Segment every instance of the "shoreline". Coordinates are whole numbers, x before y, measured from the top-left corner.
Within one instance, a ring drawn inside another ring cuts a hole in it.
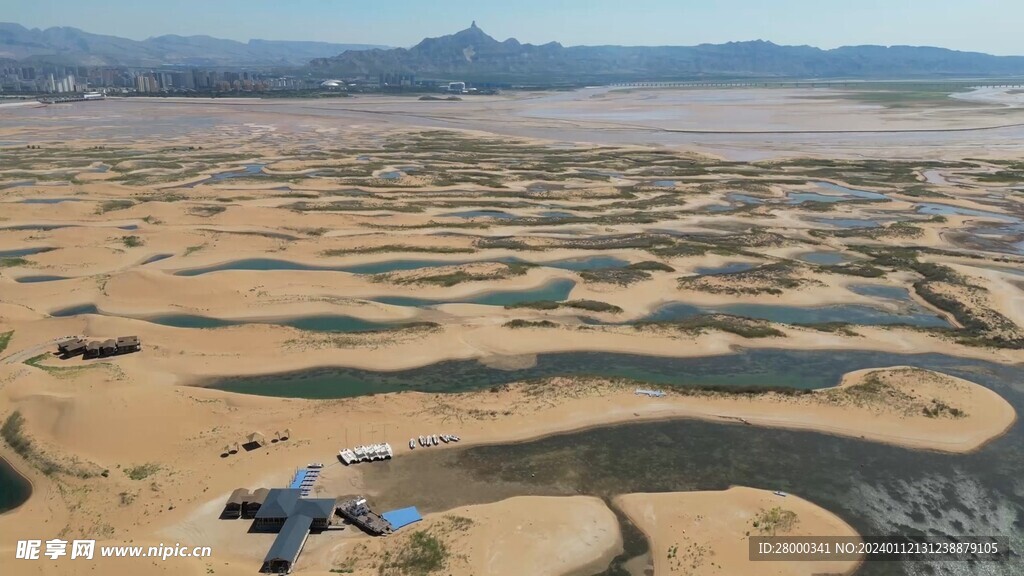
[[[808,432],[858,440],[863,442],[884,444],[906,449],[955,454],[968,454],[976,452],[1008,433],[1018,421],[1018,414],[1003,427],[981,442],[966,447],[944,449],[936,445],[923,442],[914,442],[858,430],[849,430],[804,423],[764,419],[747,416],[743,417],[727,414],[716,414],[697,411],[688,406],[680,406],[673,410],[669,407],[670,414],[660,414],[656,412],[645,414],[636,412],[620,417],[541,431],[533,430],[507,435],[482,441],[470,439],[462,441],[459,446],[495,446],[531,443],[543,439],[592,430],[635,424],[662,423],[686,420],[695,420],[725,425],[750,426]],[[725,396],[726,401],[749,398]],[[407,452],[398,452],[395,457],[399,457]],[[830,389],[839,389],[838,385]]]
[[[583,431],[621,426],[690,420],[710,422],[718,425],[751,426],[800,431],[899,447],[903,449],[963,455],[975,452],[1009,432],[1019,419],[1016,411],[997,393],[979,384],[955,379],[970,384],[972,390],[1002,405],[1013,414],[996,429],[974,431],[965,438],[954,436],[943,438],[924,429],[914,434],[893,435],[891,429],[895,422],[898,429],[909,431],[922,424],[904,423],[891,419],[873,424],[855,410],[850,411],[852,420],[863,427],[844,426],[827,413],[815,416],[814,406],[801,405],[770,393],[762,398],[736,395],[670,395],[657,399],[637,396],[629,385],[596,390],[595,395],[540,397],[531,399],[523,385],[513,385],[498,393],[482,390],[450,395],[447,399],[457,405],[487,408],[487,404],[512,407],[513,412],[497,419],[460,419],[459,433],[465,439],[457,445],[443,445],[440,449],[522,444]],[[232,405],[262,407],[273,404],[276,399],[198,388],[197,402],[225,401]],[[378,403],[383,397],[396,413],[428,409],[429,400],[438,394],[407,392],[374,396]],[[384,421],[386,439],[399,448],[413,431],[410,425]],[[2,446],[0,455],[32,489],[24,501],[7,512],[13,512],[36,500],[36,487],[31,475],[23,473],[7,456],[10,448]],[[812,397],[844,388],[855,374],[897,369],[890,367],[847,372],[838,386],[818,390],[796,398]],[[337,405],[338,400],[293,400],[301,413],[320,412],[318,408]],[[308,458],[320,458],[326,438],[315,439],[311,449],[301,450]],[[358,415],[369,397],[340,400]],[[556,381],[550,388],[556,391],[565,391]],[[395,458],[411,453],[398,449]],[[951,380],[955,377],[937,373]]]
[[[748,350],[790,352],[840,352],[887,353],[884,342],[878,343],[877,347],[855,346],[844,341],[835,345],[802,346],[803,342],[792,342],[793,338],[789,335],[790,346],[774,346],[739,337],[732,338],[730,334],[719,334],[724,338],[734,342],[715,342],[715,347],[686,354],[657,351],[642,352],[602,345],[539,349],[527,348],[522,350],[487,353],[479,348],[469,355],[456,354],[426,358],[417,358],[415,362],[402,363],[391,367],[379,367],[377,363],[364,361],[320,363],[296,362],[294,367],[281,370],[262,371],[257,368],[219,372],[189,373],[177,373],[179,385],[198,388],[219,389],[208,385],[209,381],[226,379],[232,377],[271,377],[323,370],[354,370],[386,374],[422,369],[446,362],[479,362],[486,365],[485,361],[494,357],[517,356],[550,356],[579,353],[601,353],[625,356],[648,357],[667,359],[690,359],[738,356]],[[918,352],[895,351],[890,353],[908,357],[935,354],[1012,366],[1022,365],[1020,361],[1002,357],[998,354],[977,356],[938,352],[931,349]],[[1002,349],[978,349],[984,351],[994,351]],[[607,332],[610,337],[620,334]],[[827,388],[840,386],[839,382]],[[794,328],[782,324],[783,328]]]

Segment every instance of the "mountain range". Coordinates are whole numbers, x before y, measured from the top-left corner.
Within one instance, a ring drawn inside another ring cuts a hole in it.
[[[378,49],[345,52],[330,58],[316,58],[310,64],[312,68],[329,75],[343,76],[385,73],[415,74],[419,77],[480,82],[577,84],[637,80],[676,80],[710,78],[778,77],[827,78],[991,77],[1024,75],[1024,56],[1000,56],[930,47],[862,45],[825,50],[809,46],[784,46],[761,40],[690,46],[627,47],[623,46],[563,46],[556,42],[540,45],[524,44],[512,38],[500,42],[488,35],[474,23],[470,27],[452,35],[425,39],[412,48]]]
[[[165,65],[180,65],[218,67],[245,66],[301,66],[316,58],[337,55],[346,51],[385,47],[379,45],[341,44],[322,42],[250,40],[246,43],[204,36],[188,36],[166,35],[139,41],[114,36],[94,34],[70,27],[53,27],[43,30],[26,28],[14,23],[0,23],[0,59],[42,64],[106,66],[149,67]]]
[[[784,46],[761,40],[690,46],[564,46],[556,42],[539,45],[521,43],[513,38],[498,42],[475,24],[452,35],[425,39],[409,49],[362,44],[342,44],[322,42],[252,40],[241,42],[204,36],[163,35],[139,41],[114,36],[94,34],[68,27],[29,29],[17,24],[0,23],[0,60],[26,63],[103,66],[150,67],[173,65],[213,67],[301,67],[325,77],[372,76],[379,74],[414,74],[421,79],[454,80],[508,84],[576,84],[639,81],[762,78],[844,78],[1007,77],[1024,75],[1024,57],[992,55],[930,47],[861,45],[824,50],[809,46]]]

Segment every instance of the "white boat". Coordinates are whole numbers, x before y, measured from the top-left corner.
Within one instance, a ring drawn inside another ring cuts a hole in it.
[[[421,435],[420,437],[419,435],[419,444],[424,447],[428,445],[427,444],[425,437]]]
[[[460,436],[459,438],[457,435],[451,435],[451,440],[455,442],[461,441],[460,440]]]
[[[776,490],[772,493],[774,494],[782,497],[786,497],[789,495],[785,492],[780,490]]]
[[[435,445],[435,446],[439,444],[439,440],[438,435],[434,434],[432,438],[433,440],[433,445]]]
[[[447,435],[441,435],[440,438],[444,443],[449,443],[450,439],[451,438]]]
[[[410,439],[409,444],[409,446],[410,450],[414,449],[416,445],[415,439]]]
[[[325,464],[321,463],[311,463],[307,465],[307,468],[323,468]]]

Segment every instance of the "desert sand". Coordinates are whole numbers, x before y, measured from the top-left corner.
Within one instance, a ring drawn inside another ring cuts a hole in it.
[[[531,574],[553,576],[603,570],[622,547],[617,518],[602,500],[590,497],[518,497],[491,504],[464,507],[426,517],[423,522],[411,526],[395,537],[386,539],[356,538],[321,554],[313,551],[313,563],[330,557],[335,564],[353,570],[353,574],[369,576],[387,572],[385,556],[397,557],[410,548],[409,540],[417,532],[428,534],[438,539],[451,551],[453,559],[440,570],[447,574],[470,575],[480,574],[507,575]]]

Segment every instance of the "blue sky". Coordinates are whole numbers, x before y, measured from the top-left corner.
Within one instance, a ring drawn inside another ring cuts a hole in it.
[[[898,44],[929,45],[1002,54],[1024,54],[1024,36],[1018,28],[1024,20],[1024,0],[504,0],[151,0],[14,0],[6,4],[0,18],[32,27],[73,26],[92,32],[117,35],[137,39],[164,34],[203,34],[240,40],[252,38],[367,43],[410,46],[424,37],[450,33],[467,27],[472,20],[498,40],[513,36],[524,42],[540,43],[555,40],[565,44],[685,45],[765,38],[780,44],[806,44],[827,48],[852,44]]]

